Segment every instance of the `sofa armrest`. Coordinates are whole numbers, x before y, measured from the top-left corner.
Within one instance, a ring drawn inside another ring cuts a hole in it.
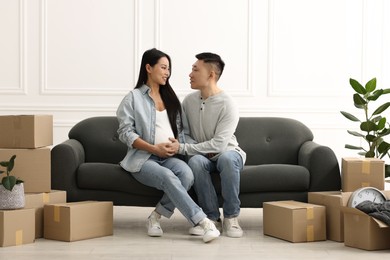
[[[319,191],[337,191],[341,189],[341,181],[339,164],[337,159],[334,153],[330,148],[326,146],[320,145],[312,141],[306,141],[301,147],[299,151],[298,160],[299,165],[303,166],[309,170],[310,174],[310,185],[309,190],[310,192]]]
[[[76,174],[77,170],[81,164],[85,161],[85,156],[84,149],[80,142],[74,139],[70,139],[53,147],[51,151],[51,185],[52,189],[59,190],[63,190],[67,191],[67,196],[68,198],[72,196],[70,192],[77,189]]]

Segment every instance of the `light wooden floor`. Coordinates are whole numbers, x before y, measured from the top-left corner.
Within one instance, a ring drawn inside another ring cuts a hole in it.
[[[114,235],[105,237],[75,242],[64,242],[41,239],[36,240],[34,244],[0,248],[0,260],[47,259],[53,260],[72,259],[173,259],[217,259],[222,260],[238,259],[242,260],[253,259],[350,259],[366,259],[372,257],[377,257],[381,258],[389,256],[390,250],[378,251],[368,251],[347,247],[342,243],[327,241],[304,243],[292,243],[275,238],[263,235],[262,226],[262,209],[243,209],[240,218],[240,222],[245,233],[242,238],[230,238],[223,236],[205,245],[201,238],[188,235],[189,224],[179,212],[175,213],[171,219],[162,219],[162,225],[165,236],[158,238],[154,238],[146,236],[146,219],[153,208],[123,207],[114,207]]]

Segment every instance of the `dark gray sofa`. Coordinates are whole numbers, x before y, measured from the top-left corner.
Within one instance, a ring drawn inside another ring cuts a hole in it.
[[[338,161],[334,153],[330,148],[313,142],[313,133],[303,124],[295,120],[286,118],[258,117],[241,117],[235,134],[241,147],[247,154],[247,161],[241,175],[240,191],[241,207],[262,207],[263,202],[278,200],[294,200],[307,202],[307,192],[318,191],[329,191],[340,190],[341,186],[340,171]],[[117,132],[118,124],[116,117],[93,117],[84,120],[75,125],[69,132],[69,140],[54,146],[51,152],[51,173],[52,189],[63,190],[67,191],[67,201],[95,200],[104,201],[113,201],[114,205],[139,206],[155,206],[162,195],[161,191],[146,186],[140,183],[118,165],[126,153],[127,148],[118,138]],[[213,180],[218,192],[220,191],[219,174],[213,173]],[[190,194],[196,199],[195,195],[191,189]]]

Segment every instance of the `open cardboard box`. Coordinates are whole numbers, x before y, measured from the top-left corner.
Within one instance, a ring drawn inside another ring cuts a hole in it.
[[[368,250],[375,250],[390,249],[390,227],[381,221],[372,217],[360,210],[346,206],[340,207],[344,217],[344,244],[351,247]],[[390,190],[382,190],[382,193],[386,196],[387,200],[390,200]]]
[[[381,221],[370,216],[362,211],[355,208],[347,207],[341,207],[344,214],[344,243],[346,246],[368,250],[377,250],[390,249],[390,227]]]

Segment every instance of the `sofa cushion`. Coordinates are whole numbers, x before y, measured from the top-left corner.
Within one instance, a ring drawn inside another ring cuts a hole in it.
[[[135,194],[139,195],[152,196],[162,196],[162,192],[154,188],[146,186],[138,182],[132,175],[121,168],[119,164],[97,163],[82,163],[77,172],[77,181],[79,188],[83,189],[98,190],[117,191]]]
[[[276,192],[299,191],[306,191],[309,189],[310,181],[310,173],[306,168],[296,165],[271,164],[269,165],[245,166],[243,171],[241,172],[240,193],[263,192]]]
[[[280,164],[287,164],[298,165],[298,152],[303,143],[313,140],[313,135],[310,129],[302,123],[294,119],[270,117],[259,118],[247,117],[241,117],[238,124],[235,134],[240,146],[247,153],[246,165]]]
[[[85,153],[85,162],[102,162],[116,164],[120,162],[125,157],[127,150],[127,146],[119,140],[118,134],[117,132],[119,125],[117,118],[108,116],[106,117],[96,117],[88,118],[76,124],[69,132],[69,138],[78,140],[83,146]]]

